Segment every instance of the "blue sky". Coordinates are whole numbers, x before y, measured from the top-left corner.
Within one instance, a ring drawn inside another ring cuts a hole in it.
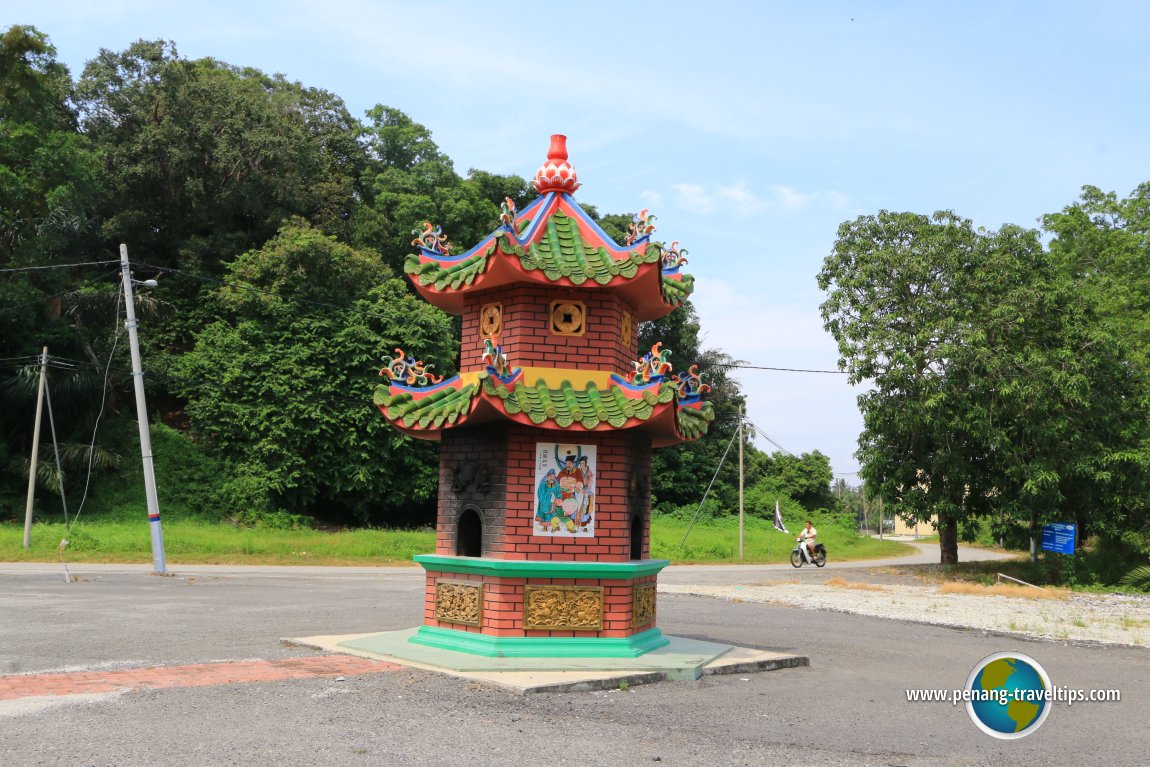
[[[175,40],[182,55],[254,67],[335,92],[359,115],[378,102],[398,108],[428,127],[461,173],[471,168],[530,176],[544,159],[550,133],[563,132],[583,186],[575,198],[611,213],[649,208],[658,216],[656,239],[677,240],[687,249],[707,344],[761,367],[836,369],[837,348],[822,329],[815,277],[842,221],[884,209],[926,213],[949,208],[989,229],[1007,222],[1026,226],[1074,201],[1085,183],[1124,195],[1150,177],[1150,4],[1142,2],[820,2],[603,2],[506,4],[348,0],[260,2],[8,1],[5,23],[33,24],[49,35],[75,76],[101,47],[120,51],[137,38]],[[843,375],[738,371],[749,400],[748,416],[778,444],[795,453],[818,449],[831,457],[833,469],[852,482],[860,417]]]

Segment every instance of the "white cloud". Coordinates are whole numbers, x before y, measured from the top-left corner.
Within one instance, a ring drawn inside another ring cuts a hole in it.
[[[840,210],[848,204],[848,196],[836,191],[824,191],[804,192],[789,186],[773,185],[763,193],[756,193],[744,180],[729,184],[717,184],[705,185],[687,182],[671,185],[678,194],[678,201],[681,206],[703,214],[709,214],[721,210],[731,211],[738,218],[745,218],[764,211],[776,211],[793,212],[813,208]]]
[[[659,192],[651,190],[644,190],[639,194],[639,198],[648,206],[653,208],[661,205],[663,200],[662,196]]]

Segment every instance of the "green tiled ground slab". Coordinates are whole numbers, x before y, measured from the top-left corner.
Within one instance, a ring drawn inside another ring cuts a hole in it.
[[[407,641],[418,630],[414,629],[360,635],[318,636],[283,640],[289,643],[326,651],[364,656],[447,674],[504,688],[518,693],[563,692],[610,689],[626,684],[634,685],[666,681],[693,681],[705,675],[745,674],[810,665],[807,657],[671,636],[669,645],[636,658],[519,658],[485,657],[413,644]]]

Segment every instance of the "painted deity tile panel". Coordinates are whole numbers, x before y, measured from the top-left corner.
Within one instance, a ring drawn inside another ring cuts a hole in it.
[[[533,535],[555,538],[574,537],[594,537],[595,505],[596,446],[579,444],[536,443],[536,501],[534,511]]]

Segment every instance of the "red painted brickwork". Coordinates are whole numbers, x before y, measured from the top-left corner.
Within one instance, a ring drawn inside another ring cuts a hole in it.
[[[594,444],[597,448],[595,475],[595,536],[581,538],[535,535],[533,526],[536,498],[535,462],[536,444],[540,442],[571,441],[571,437],[554,431],[511,425],[507,431],[506,515],[501,539],[494,544],[492,556],[509,559],[603,561],[631,561],[631,521],[633,512],[644,514],[644,527],[649,526],[649,489],[644,501],[636,503],[633,497],[639,492],[640,477],[649,475],[650,438],[624,431],[609,431],[579,434],[581,444]]]
[[[649,437],[629,431],[609,431],[580,434],[580,442],[597,446],[595,489],[595,536],[586,538],[535,535],[533,525],[536,499],[535,462],[536,444],[570,440],[563,432],[516,425],[494,424],[461,429],[448,429],[442,433],[436,554],[453,556],[458,554],[458,520],[464,509],[475,509],[483,519],[483,556],[505,559],[538,560],[625,561],[649,557],[650,455]],[[639,515],[643,530],[641,552],[632,552],[631,527],[634,516]]]
[[[634,309],[611,292],[600,290],[587,290],[520,285],[467,294],[462,319],[461,372],[480,371],[486,369],[482,359],[484,346],[479,324],[481,307],[487,303],[501,302],[503,309],[502,347],[512,367],[542,367],[608,371],[623,375],[633,372],[632,362],[637,361],[637,325],[633,324],[630,346],[624,347],[619,339],[623,312],[634,314]],[[581,336],[561,336],[550,331],[550,310],[552,301],[581,301],[586,307],[585,333]]]

